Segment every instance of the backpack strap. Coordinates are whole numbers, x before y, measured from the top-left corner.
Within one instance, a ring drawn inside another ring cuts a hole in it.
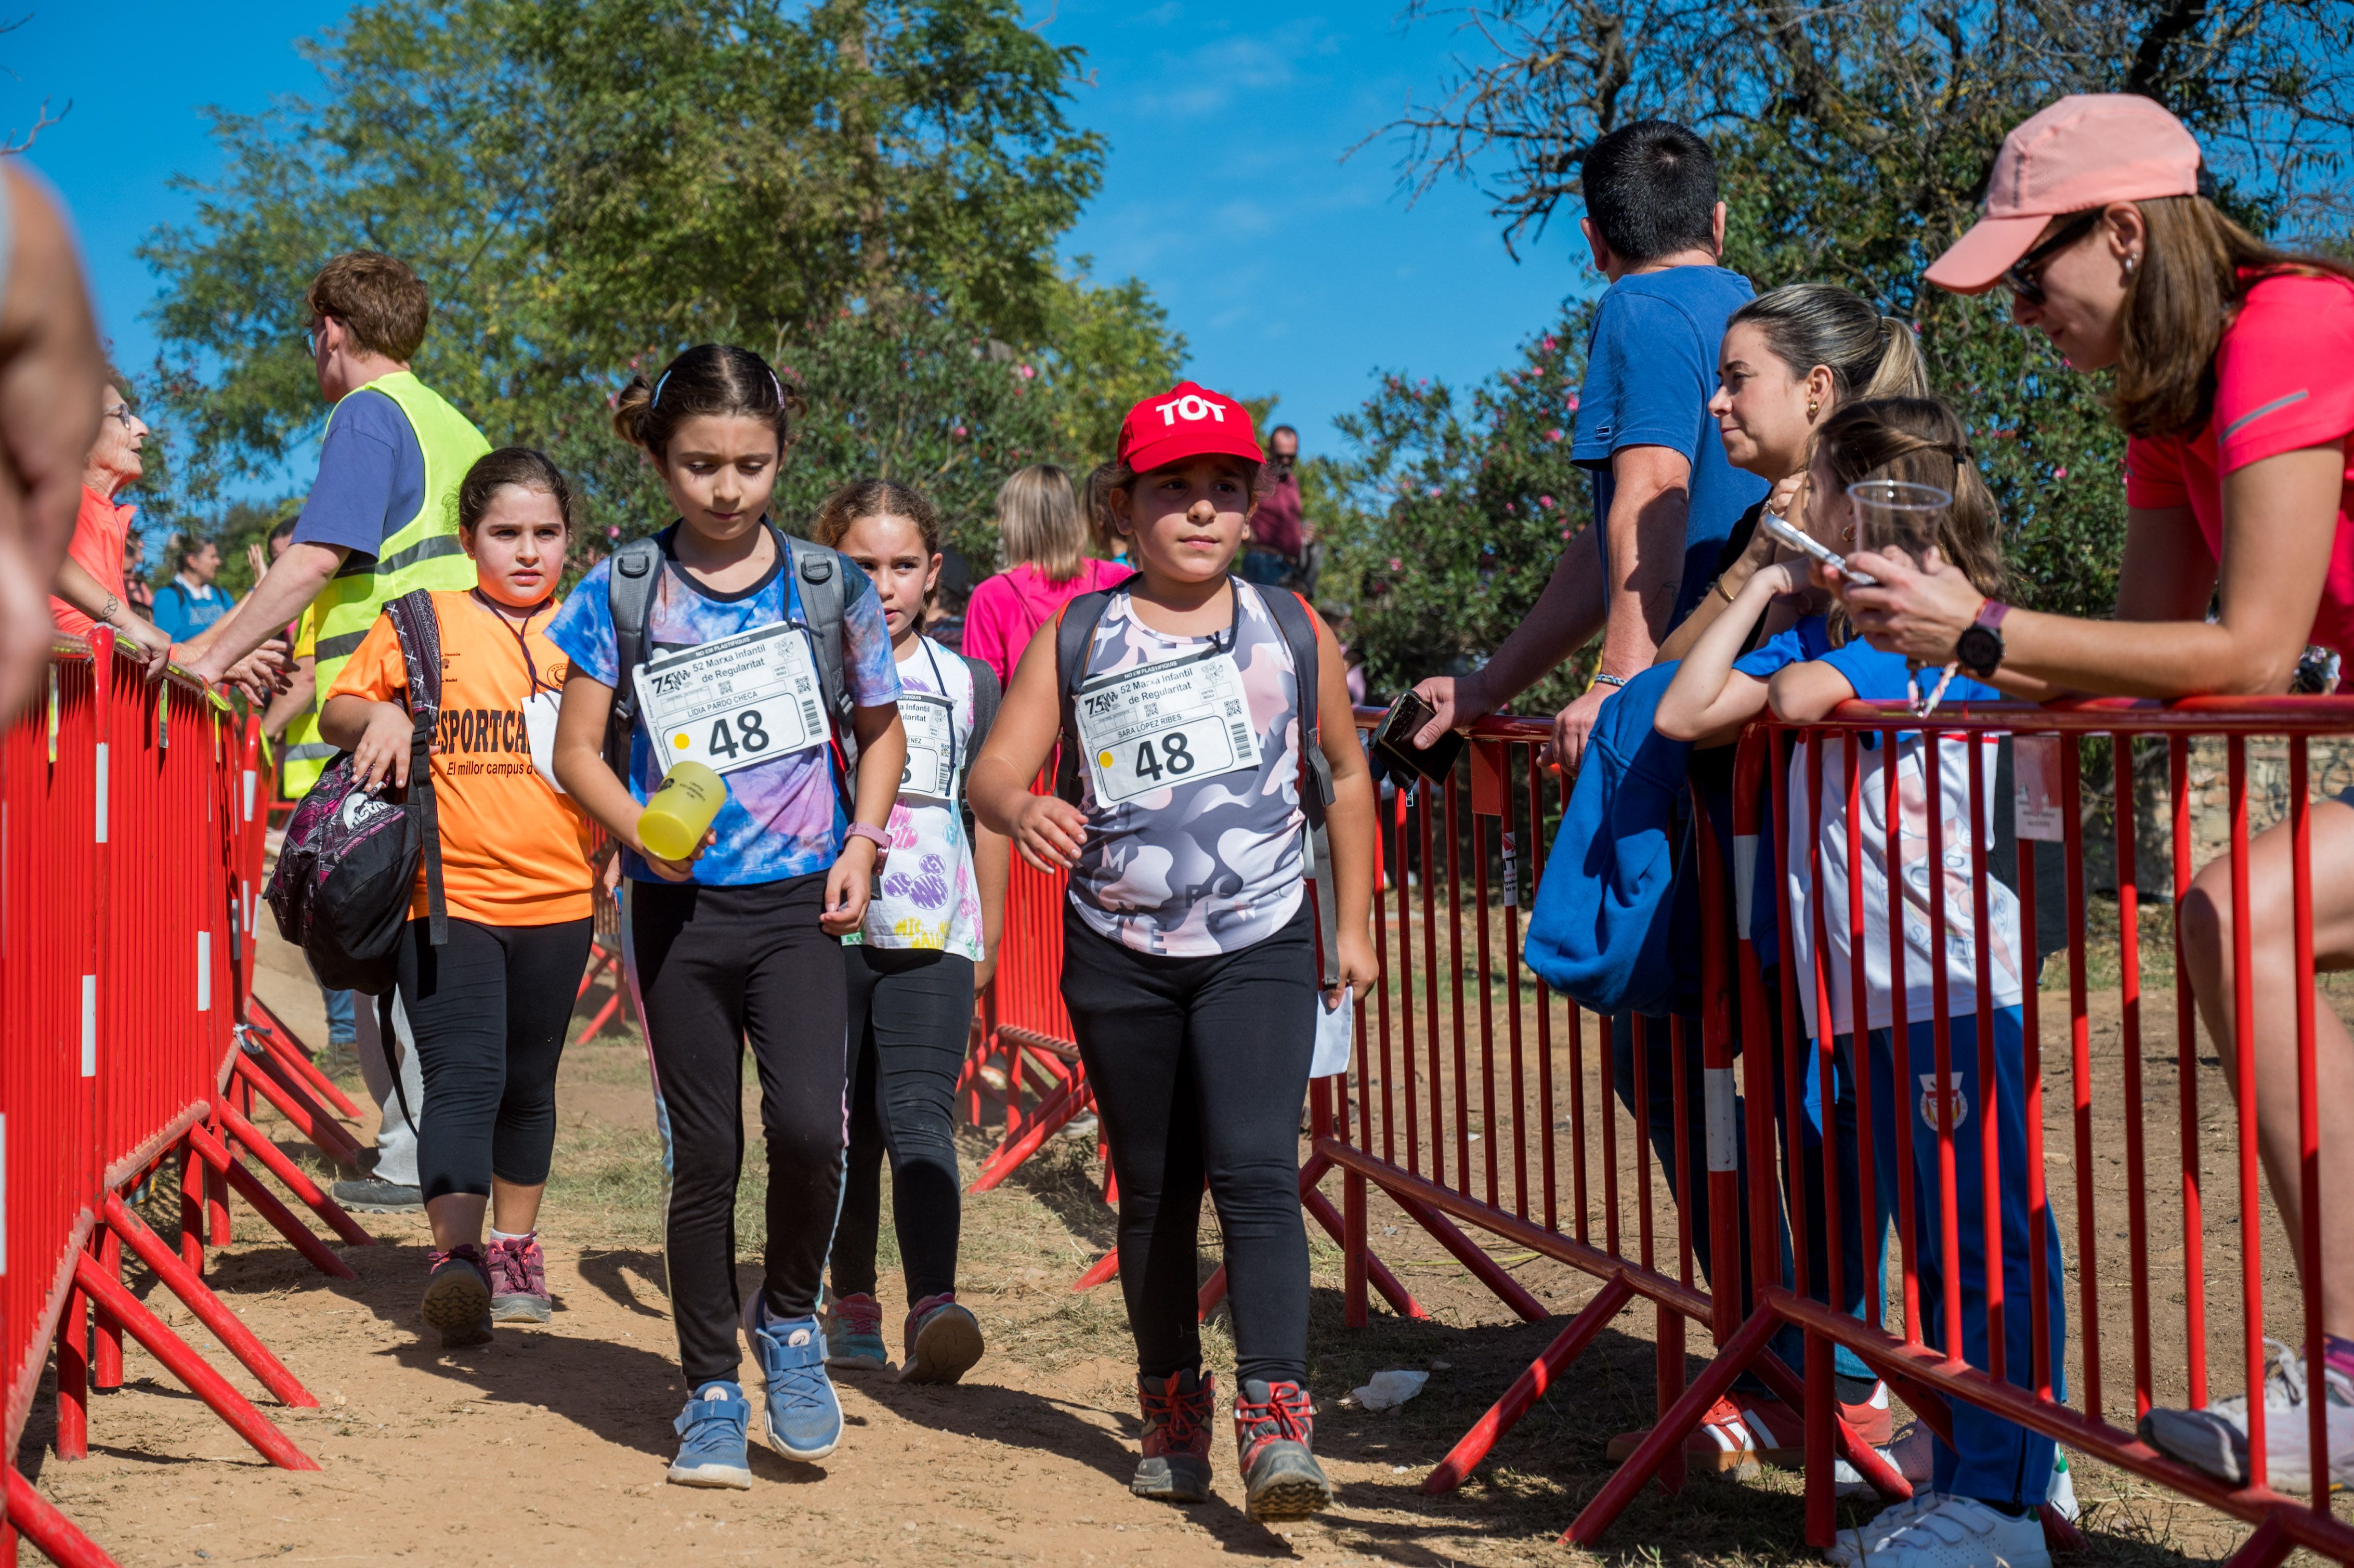
[[[964,769],[968,773],[973,758],[984,744],[991,728],[1002,700],[1002,688],[993,669],[981,660],[960,654],[960,658],[967,668],[972,685],[974,716],[969,741],[964,752]]]
[[[1076,694],[1084,678],[1087,658],[1097,625],[1117,589],[1105,588],[1074,597],[1058,609],[1055,618],[1057,687],[1062,710],[1055,794],[1067,802],[1077,806],[1081,800],[1075,711]]]
[[[430,748],[439,725],[441,677],[441,654],[439,622],[429,590],[418,589],[386,603],[383,613],[390,620],[400,645],[406,669],[408,706],[414,722],[408,801],[420,831],[427,881],[429,941],[434,948],[447,944],[448,926],[436,801],[430,773]]]
[[[604,752],[607,764],[627,786],[631,735],[639,708],[633,672],[647,658],[646,630],[663,558],[659,537],[648,536],[631,541],[611,556],[608,587],[609,611],[615,635],[618,677],[610,715]]]
[[[1332,863],[1326,817],[1334,791],[1330,765],[1321,747],[1318,711],[1320,668],[1315,617],[1304,598],[1293,590],[1260,587],[1258,591],[1286,643],[1293,662],[1300,727],[1301,771],[1299,795],[1306,821],[1309,872],[1313,882],[1321,959],[1320,980],[1327,990],[1339,981],[1337,895],[1331,874]]]
[[[837,551],[781,534],[771,525],[771,532],[795,579],[804,623],[809,629],[823,696],[830,716],[839,769],[837,783],[847,810],[853,797],[850,781],[856,767],[858,747],[844,672],[843,630],[848,585],[845,575],[855,567]]]

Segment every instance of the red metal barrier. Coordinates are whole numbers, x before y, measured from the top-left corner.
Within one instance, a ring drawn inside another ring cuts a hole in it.
[[[206,1223],[225,1240],[227,1186],[236,1184],[324,1269],[350,1271],[238,1162],[219,1136],[227,1126],[249,1150],[260,1140],[237,1107],[238,1084],[258,1082],[333,1128],[316,1093],[333,1093],[290,1037],[245,1033],[264,834],[255,728],[178,678],[149,683],[101,632],[90,647],[61,641],[51,667],[48,698],[0,734],[0,1444],[12,1460],[51,1345],[58,1351],[58,1457],[86,1453],[89,1385],[119,1383],[123,1333],[139,1340],[274,1464],[317,1467],[120,1282],[124,1243],[282,1403],[316,1402],[201,1280]],[[58,1562],[99,1564],[109,1561],[9,1467],[0,1561],[12,1561],[18,1531]],[[137,1216],[125,1196],[168,1168],[182,1177],[182,1235],[176,1250]],[[349,1241],[366,1238],[298,1170],[279,1170]]]

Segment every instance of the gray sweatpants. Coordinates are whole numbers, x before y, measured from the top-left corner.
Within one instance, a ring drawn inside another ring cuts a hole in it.
[[[412,1117],[422,1118],[423,1094],[419,1059],[402,1004],[396,994],[392,1001],[400,1095],[395,1095],[393,1072],[381,1044],[376,997],[355,996],[355,1046],[366,1087],[380,1110],[381,1123],[375,1144],[379,1155],[373,1175],[383,1181],[401,1187],[419,1184],[417,1125]]]

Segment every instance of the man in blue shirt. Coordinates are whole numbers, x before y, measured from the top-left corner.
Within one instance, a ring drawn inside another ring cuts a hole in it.
[[[1587,154],[1581,175],[1587,211],[1581,222],[1596,270],[1608,279],[1589,342],[1585,381],[1581,388],[1572,459],[1594,473],[1596,524],[1570,542],[1539,601],[1481,669],[1469,676],[1426,678],[1416,689],[1437,712],[1417,738],[1423,743],[1506,705],[1600,632],[1603,639],[1596,684],[1557,715],[1552,758],[1574,771],[1600,707],[1619,683],[1650,664],[1659,643],[1706,590],[1716,553],[1742,512],[1766,493],[1765,482],[1731,468],[1706,406],[1716,387],[1718,353],[1726,318],[1754,293],[1746,279],[1720,266],[1725,217],[1709,147],[1683,126],[1646,120],[1604,135]]]

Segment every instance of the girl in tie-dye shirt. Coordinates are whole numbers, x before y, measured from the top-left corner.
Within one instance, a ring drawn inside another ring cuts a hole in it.
[[[668,1478],[690,1486],[748,1487],[748,1404],[737,1381],[739,1320],[766,1376],[765,1436],[787,1458],[814,1462],[838,1446],[844,1424],[825,1369],[816,1299],[839,1199],[844,1137],[846,997],[842,937],[862,925],[906,751],[897,679],[882,612],[866,576],[833,551],[788,545],[764,515],[801,405],[775,371],[748,350],[704,344],[677,357],[653,383],[634,377],[614,410],[617,431],[649,455],[679,515],[652,553],[631,546],[595,568],[566,602],[549,634],[571,660],[556,744],[558,779],[625,851],[622,954],[645,1027],[667,1172],[666,1264],[689,1400],[675,1425],[682,1442]],[[638,832],[642,805],[680,752],[721,772],[727,797],[702,846],[682,861],[652,854]],[[748,1040],[758,1072],[768,1157],[766,1263],[762,1288],[737,1308],[734,1205],[743,1144],[740,1072]],[[611,601],[629,569],[656,575],[638,667],[622,669]],[[642,698],[625,782],[603,760],[607,727],[624,682]],[[821,636],[837,639],[850,736],[820,705]],[[838,628],[807,610],[812,591],[843,605]],[[854,738],[859,766],[845,789],[834,747]]]

